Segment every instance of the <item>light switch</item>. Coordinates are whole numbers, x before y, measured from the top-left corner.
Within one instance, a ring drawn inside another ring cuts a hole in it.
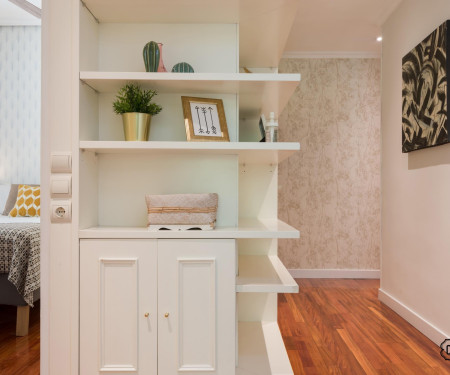
[[[69,198],[71,195],[71,175],[52,175],[51,178],[50,190],[52,198]]]
[[[71,153],[52,153],[51,156],[51,173],[71,173],[72,169],[72,166]]]

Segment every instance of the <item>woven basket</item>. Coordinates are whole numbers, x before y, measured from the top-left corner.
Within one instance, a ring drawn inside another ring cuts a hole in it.
[[[218,196],[215,192],[205,194],[185,194],[163,195],[145,195],[148,212],[148,227],[152,230],[166,229],[179,230],[197,229],[208,230],[214,229],[215,225],[218,203]]]

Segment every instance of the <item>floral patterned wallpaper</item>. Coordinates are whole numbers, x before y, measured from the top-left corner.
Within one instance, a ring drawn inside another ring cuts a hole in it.
[[[279,137],[281,141],[299,141],[302,149],[281,164],[279,170],[279,217],[300,230],[301,238],[296,240],[279,240],[279,251],[281,259],[289,269],[380,269],[381,224],[380,161],[380,79],[381,61],[377,59],[282,59],[278,71],[285,73],[301,73],[301,82],[279,119],[280,126]]]
[[[40,139],[41,77],[41,26],[0,26],[0,183],[31,183],[38,184],[40,180]]]

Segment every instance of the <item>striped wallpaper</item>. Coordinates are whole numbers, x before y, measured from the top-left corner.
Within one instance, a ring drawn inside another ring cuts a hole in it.
[[[39,183],[40,179],[40,109],[41,39],[41,26],[0,26],[0,183]]]

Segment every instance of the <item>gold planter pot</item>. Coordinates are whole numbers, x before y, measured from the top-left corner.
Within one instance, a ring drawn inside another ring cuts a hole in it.
[[[124,133],[126,141],[147,141],[149,136],[149,132],[151,120],[151,114],[132,112],[134,113],[126,113],[122,114]]]

